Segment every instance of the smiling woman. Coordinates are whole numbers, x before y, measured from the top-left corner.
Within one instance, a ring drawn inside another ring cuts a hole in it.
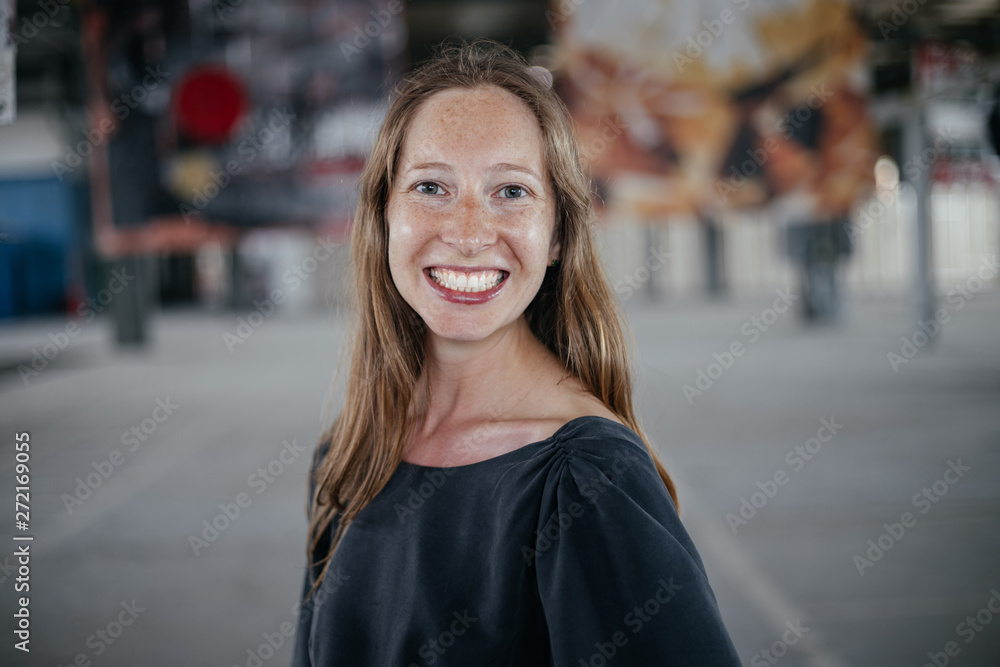
[[[316,448],[310,484],[310,538],[294,666],[366,665],[604,665],[615,656],[622,665],[739,665],[697,551],[677,516],[674,484],[643,436],[633,409],[630,360],[617,308],[591,238],[591,200],[565,108],[551,87],[551,77],[496,42],[481,41],[443,49],[399,85],[361,179],[359,205],[352,234],[355,298],[350,374],[343,408]]]

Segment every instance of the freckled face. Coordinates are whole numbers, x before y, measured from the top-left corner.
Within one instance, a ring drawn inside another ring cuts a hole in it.
[[[453,340],[481,340],[517,321],[536,295],[550,260],[558,258],[559,246],[554,241],[555,212],[554,197],[545,168],[542,133],[537,120],[526,104],[505,90],[491,85],[473,89],[449,89],[435,94],[423,102],[409,124],[387,206],[390,271],[397,290],[436,335]]]

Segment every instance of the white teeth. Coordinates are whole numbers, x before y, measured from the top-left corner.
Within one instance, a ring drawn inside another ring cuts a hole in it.
[[[472,273],[456,272],[450,270],[430,269],[429,272],[432,279],[439,284],[454,291],[469,292],[482,292],[493,288],[500,283],[503,273],[496,270]]]

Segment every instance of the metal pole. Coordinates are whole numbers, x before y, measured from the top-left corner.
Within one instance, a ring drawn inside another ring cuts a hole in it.
[[[927,142],[923,104],[918,95],[904,126],[905,163],[920,165],[924,168],[916,169],[914,178],[910,181],[915,193],[916,201],[915,215],[916,231],[916,268],[915,283],[917,302],[917,317],[920,322],[933,319],[936,306],[936,298],[933,277],[932,242],[929,208],[930,182],[931,164],[923,164],[923,157]]]
[[[16,115],[16,48],[9,32],[8,27],[13,24],[17,14],[16,2],[12,0],[0,0],[0,125],[13,123]]]
[[[149,342],[148,327],[151,311],[157,297],[158,278],[156,270],[155,257],[145,254],[128,254],[106,264],[106,276],[110,274],[111,269],[118,268],[125,275],[134,276],[134,284],[129,285],[114,297],[112,309],[114,316],[117,344],[121,347],[145,347]]]
[[[645,231],[645,243],[644,260],[647,270],[650,271],[645,290],[647,300],[654,302],[658,301],[659,296],[654,273],[648,266],[648,260],[653,249],[657,247],[658,243],[658,234],[659,230],[657,227],[658,223],[647,219]]]
[[[723,270],[723,247],[721,226],[712,215],[702,215],[702,221],[705,255],[706,284],[708,295],[714,298],[724,297],[725,287],[725,280]]]

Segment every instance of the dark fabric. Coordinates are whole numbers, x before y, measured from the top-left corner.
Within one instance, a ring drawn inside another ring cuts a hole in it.
[[[735,667],[741,665],[721,618],[701,561],[641,440],[628,428],[602,417],[586,416],[569,421],[551,437],[482,462],[443,469],[402,462],[385,488],[348,528],[319,590],[300,613],[293,667],[368,666],[577,666],[586,665]],[[312,585],[317,569],[304,578],[303,593]]]

